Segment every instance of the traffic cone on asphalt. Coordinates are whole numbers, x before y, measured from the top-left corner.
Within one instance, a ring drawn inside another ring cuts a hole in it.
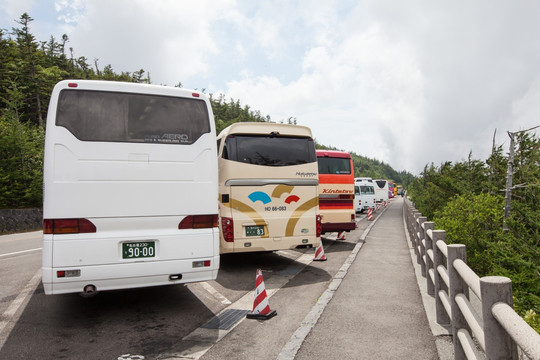
[[[387,201],[384,201],[384,207],[387,208],[388,204],[387,205]]]
[[[268,300],[261,269],[257,269],[256,277],[255,290],[255,296],[253,306],[253,311],[245,316],[250,319],[267,320],[278,314],[277,313],[276,310],[271,310],[269,305]]]
[[[368,211],[367,216],[369,221],[372,221],[373,220],[372,209],[370,208],[368,208]]]
[[[345,233],[343,230],[342,232],[338,232],[338,234],[336,240],[345,240]]]
[[[378,211],[380,208],[380,203],[377,203],[376,207],[376,211]]]
[[[315,256],[313,260],[314,261],[325,261],[327,260],[323,247],[322,242],[322,240],[320,244],[316,249]]]

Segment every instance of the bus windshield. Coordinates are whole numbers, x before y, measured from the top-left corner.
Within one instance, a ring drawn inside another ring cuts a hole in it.
[[[269,136],[261,135],[229,135],[226,140],[222,157],[229,160],[256,165],[269,166],[288,166],[305,164],[317,161],[315,154],[314,143],[311,138],[299,137]]]

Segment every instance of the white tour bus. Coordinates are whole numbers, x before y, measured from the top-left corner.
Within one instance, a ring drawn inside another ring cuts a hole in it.
[[[52,92],[47,119],[44,165],[44,195],[43,212],[44,222],[42,280],[46,294],[77,293],[93,294],[99,291],[211,280],[216,278],[219,266],[218,203],[218,184],[215,127],[211,106],[206,96],[198,92],[163,86],[101,81],[72,80],[59,82]]]
[[[233,124],[222,131],[217,138],[219,153],[219,194],[221,234],[221,253],[272,251],[302,247],[316,247],[320,244],[321,224],[318,203],[318,169],[314,143],[310,129],[303,126],[269,123],[242,122]]]
[[[373,182],[375,190],[376,200],[377,202],[381,202],[389,200],[389,194],[388,181],[384,179],[374,179]]]
[[[371,178],[355,178],[355,212],[362,212],[369,209],[369,208],[374,209],[376,205],[375,191],[374,189],[373,182]]]

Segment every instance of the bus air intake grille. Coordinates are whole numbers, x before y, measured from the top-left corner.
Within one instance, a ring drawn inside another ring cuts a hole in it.
[[[244,318],[249,311],[248,310],[228,309],[221,314],[216,316],[204,325],[201,327],[205,328],[212,329],[228,330],[240,320]]]

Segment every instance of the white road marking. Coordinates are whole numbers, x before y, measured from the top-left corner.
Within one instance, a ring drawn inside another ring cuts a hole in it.
[[[25,253],[39,251],[43,249],[41,248],[35,248],[33,249],[32,249],[20,251],[9,253],[4,254],[0,254],[0,258],[5,257],[21,254]]]
[[[8,308],[4,312],[1,317],[0,324],[0,349],[2,348],[10,333],[17,322],[22,312],[41,280],[41,268],[26,285],[14,301],[12,301]]]
[[[229,300],[219,292],[207,282],[201,282],[200,284],[205,290],[211,294],[217,299],[224,305],[230,305],[231,301]]]

